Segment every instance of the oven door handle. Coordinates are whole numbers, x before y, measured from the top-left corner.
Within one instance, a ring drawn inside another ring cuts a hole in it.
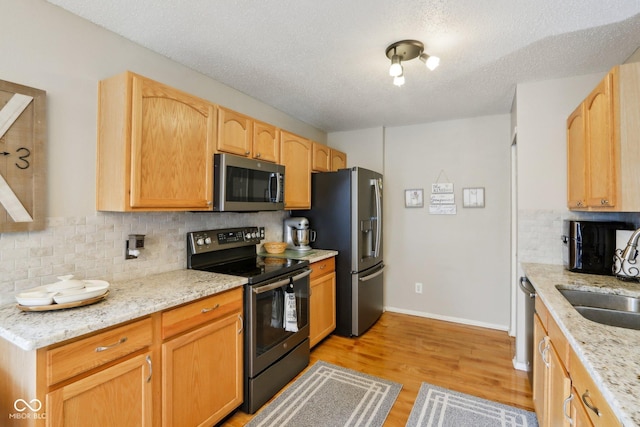
[[[296,281],[310,275],[312,273],[312,269],[309,269],[302,273],[292,277],[292,281]]]
[[[276,282],[266,285],[253,288],[252,290],[254,294],[259,294],[273,290],[281,287],[290,283],[290,278],[280,280]]]
[[[305,277],[311,274],[312,270],[310,269],[295,276],[285,279],[266,285],[253,288],[252,290],[254,294],[259,294],[270,291],[288,284],[292,281],[295,281]]]

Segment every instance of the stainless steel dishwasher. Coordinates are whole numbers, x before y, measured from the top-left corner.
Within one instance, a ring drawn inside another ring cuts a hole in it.
[[[526,338],[525,343],[525,354],[527,359],[526,361],[527,365],[533,368],[533,351],[534,347],[533,338],[533,324],[535,308],[535,297],[536,295],[535,290],[526,276],[521,276],[519,282],[520,289],[526,294],[525,303],[525,334]],[[533,383],[533,369],[529,369],[528,374],[530,382]]]

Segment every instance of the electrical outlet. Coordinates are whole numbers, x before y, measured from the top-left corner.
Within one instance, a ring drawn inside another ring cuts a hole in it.
[[[415,284],[415,292],[418,294],[422,294],[422,292],[423,284],[418,282],[416,283]]]

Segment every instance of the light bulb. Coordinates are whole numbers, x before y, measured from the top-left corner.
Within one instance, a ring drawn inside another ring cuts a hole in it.
[[[396,77],[402,74],[403,71],[402,66],[400,63],[400,57],[397,55],[393,55],[391,59],[391,65],[389,69],[389,75],[393,77]]]
[[[432,71],[439,66],[440,60],[440,58],[435,56],[429,56],[425,62],[427,68]]]
[[[405,78],[403,74],[399,74],[401,75],[394,77],[393,84],[399,87],[405,84]]]

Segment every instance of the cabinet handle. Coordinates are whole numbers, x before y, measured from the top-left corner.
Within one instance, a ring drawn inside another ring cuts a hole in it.
[[[152,361],[150,355],[147,355],[146,357],[146,361],[148,365],[149,369],[149,374],[146,380],[147,384],[148,383],[151,381],[152,375]]]
[[[245,151],[245,155],[249,155],[250,153],[250,151]]]
[[[588,390],[586,390],[584,394],[583,392],[582,399],[583,403],[599,417],[602,415],[598,408],[594,406],[592,401],[591,400],[590,395]],[[588,398],[589,402],[586,402]]]
[[[201,313],[207,313],[216,309],[220,307],[220,305],[219,303],[212,307],[206,308],[201,309]]]
[[[322,270],[326,268],[326,264],[322,264],[320,267],[320,270]]]
[[[127,341],[127,336],[123,337],[120,340],[113,344],[105,346],[100,346],[95,349],[96,352],[101,352],[115,347]]]
[[[601,201],[601,205],[608,205],[609,203],[609,201],[605,199],[602,199]]]
[[[576,205],[577,207],[581,207],[583,206],[583,202],[582,201],[578,201]]]
[[[239,314],[238,317],[240,321],[241,325],[240,324],[240,329],[238,331],[238,335],[242,333],[244,329],[244,320],[242,316],[242,315]]]
[[[256,156],[256,158],[260,158],[261,154],[259,153],[257,153]]]
[[[570,415],[567,411],[569,403],[573,400],[574,396],[571,392],[570,396],[565,399],[563,405],[563,411],[565,418],[569,423],[571,425],[575,424],[574,423],[574,422]]]

